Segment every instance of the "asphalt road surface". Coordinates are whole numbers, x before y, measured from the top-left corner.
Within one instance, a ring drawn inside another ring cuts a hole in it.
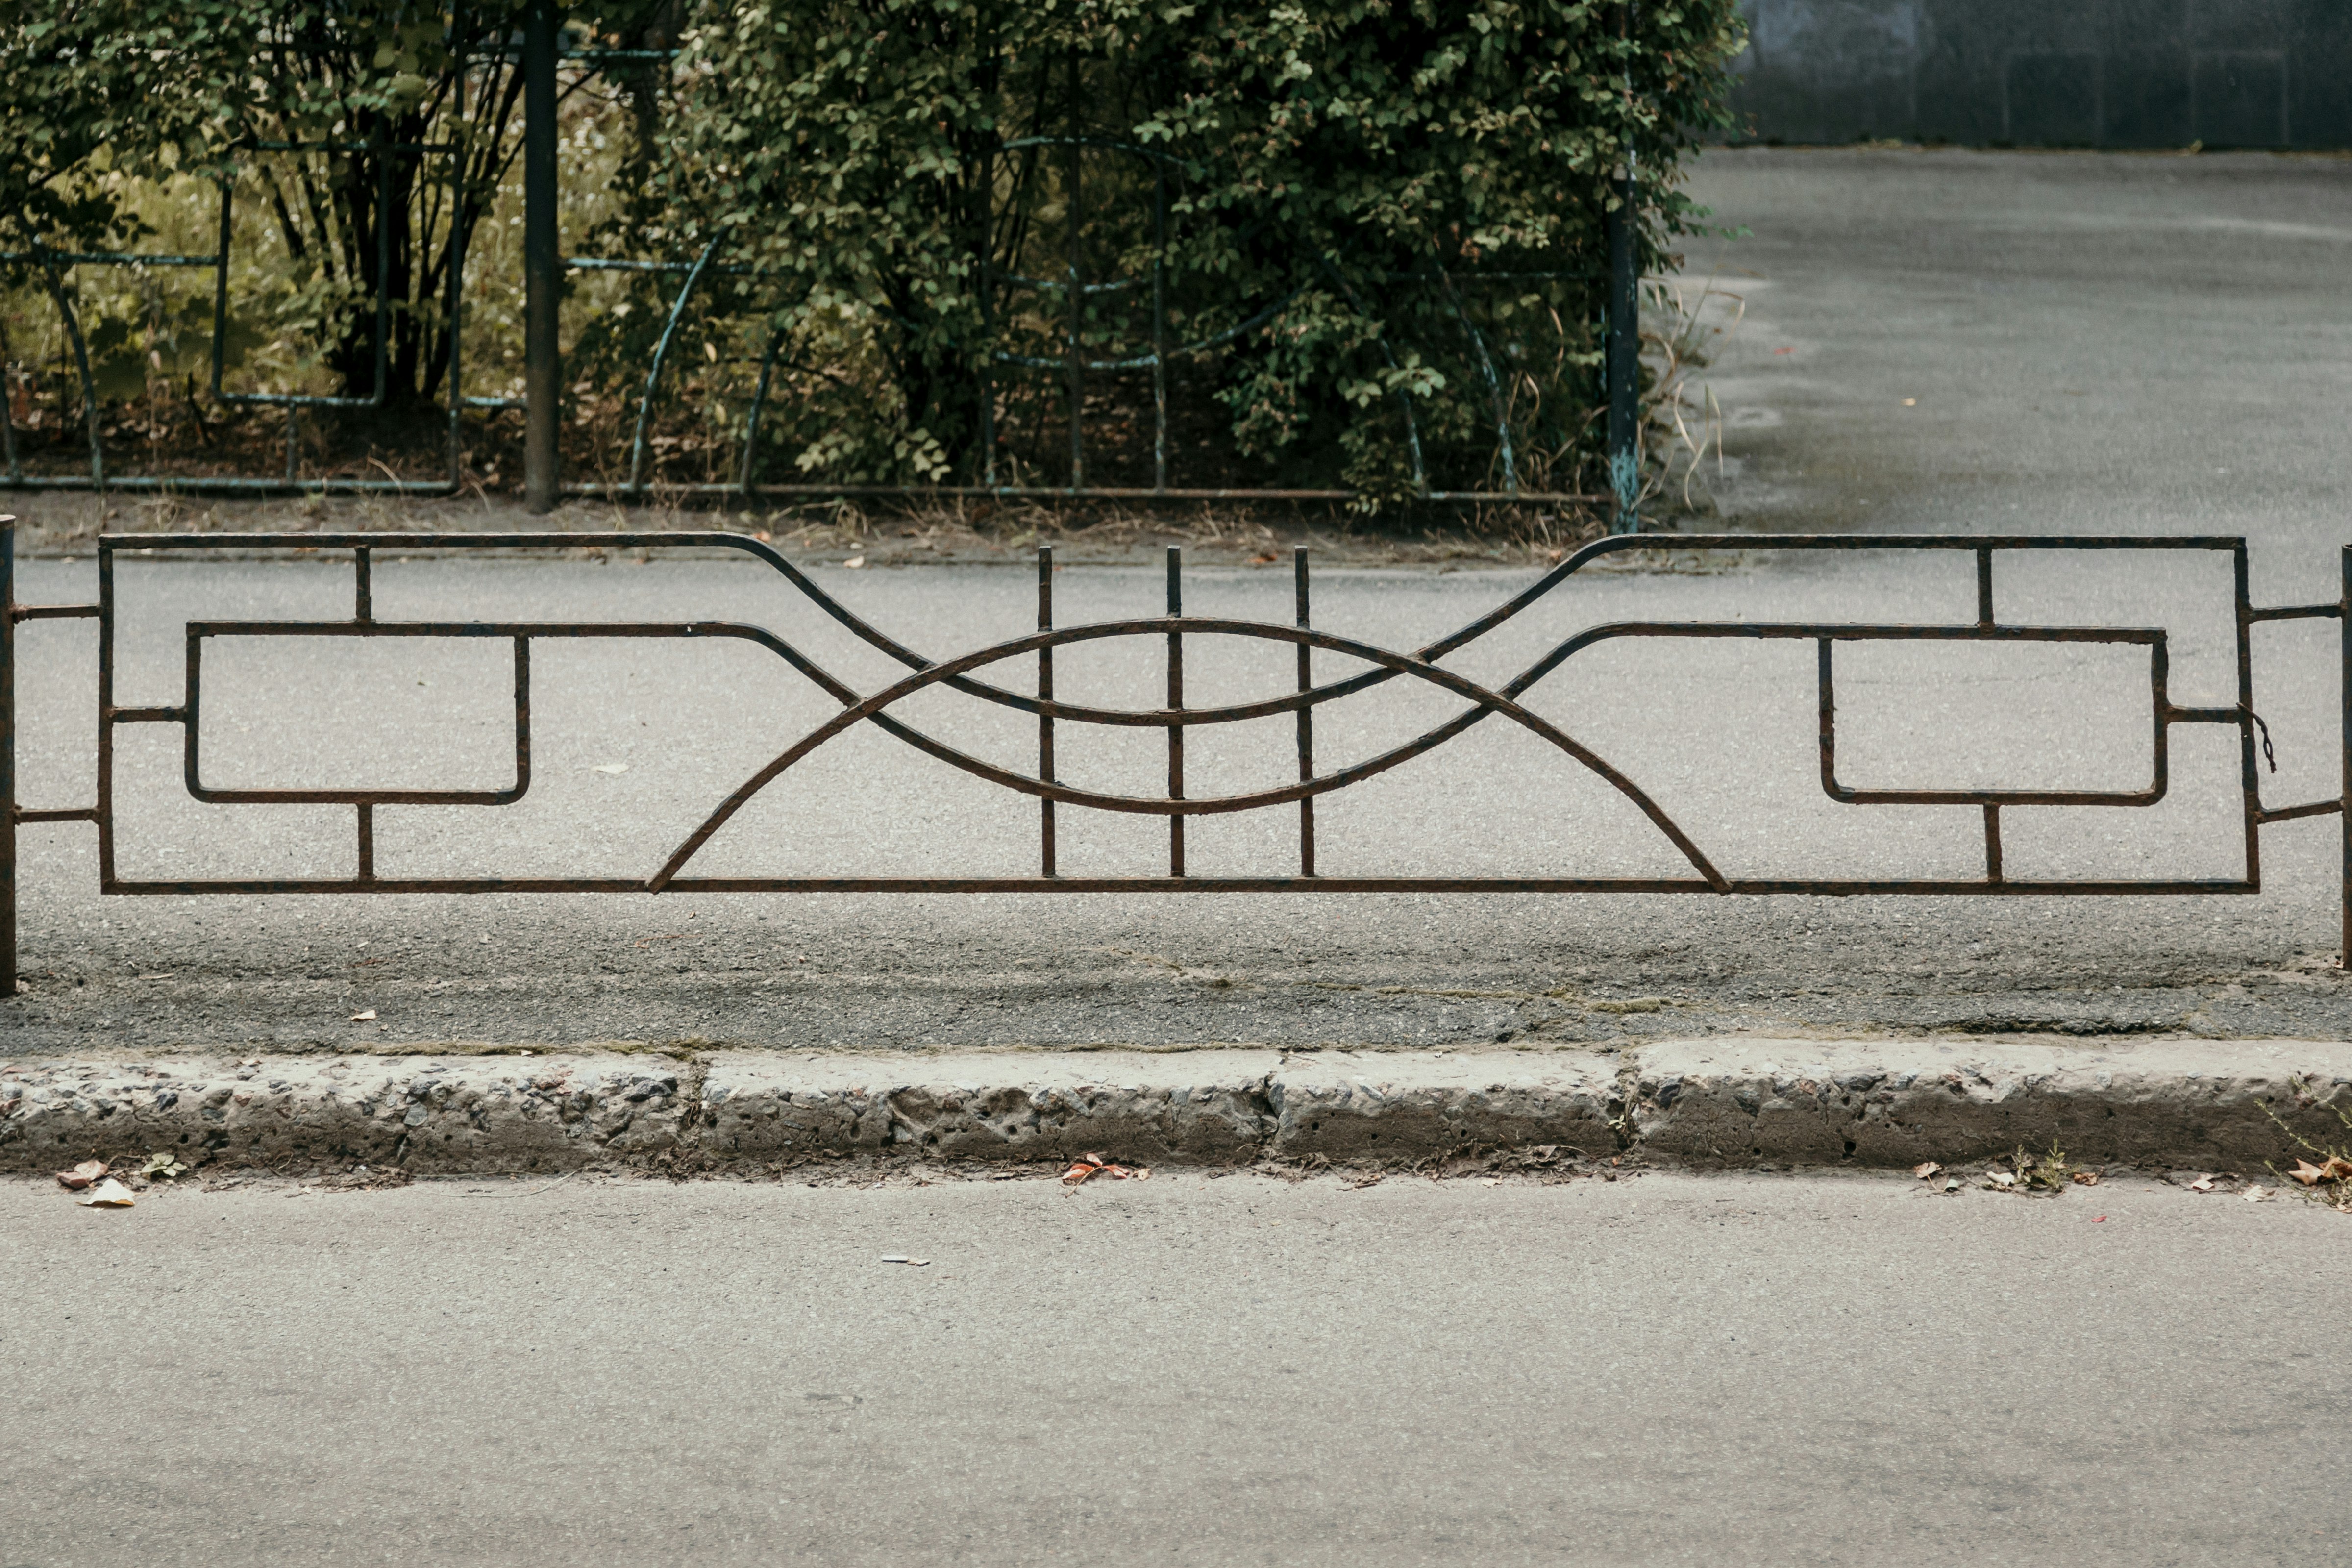
[[[148,1194],[131,1211],[92,1212],[51,1184],[0,1184],[0,1349],[13,1415],[1,1440],[0,1561],[27,1568],[298,1563],[1667,1563],[2209,1565],[2332,1562],[2352,1524],[2339,1426],[2351,1390],[2341,1304],[2352,1221],[2292,1197],[2260,1204],[2124,1179],[2047,1199],[1934,1192],[1906,1177],[1643,1176],[1560,1184],[1393,1177],[1374,1187],[1160,1171],[1148,1182],[1062,1191],[1047,1180],[883,1186],[488,1181],[304,1195],[289,1182]]]
[[[2340,829],[2323,817],[2266,830],[2260,896],[2034,900],[1407,895],[730,896],[100,900],[87,825],[28,827],[22,938],[30,992],[9,1019],[11,1049],[697,1040],[766,1044],[1399,1044],[1866,1028],[2340,1037],[2348,1009],[2335,971]],[[2340,500],[2352,167],[2327,160],[1740,150],[1702,159],[1694,189],[1747,237],[1692,258],[1746,313],[1706,374],[1727,415],[1721,508],[1742,528],[2244,533],[2256,604],[2330,601],[2351,531]],[[382,809],[374,851],[383,874],[650,874],[715,803],[835,709],[812,683],[750,644],[539,645],[530,794],[517,805]],[[1973,807],[1837,805],[1820,788],[1811,646],[1613,642],[1587,650],[1533,689],[1528,702],[1632,775],[1733,876],[1981,875],[1983,827]],[[2144,649],[2042,646],[1844,648],[1838,666],[1841,777],[1863,786],[2142,788],[2151,772]],[[478,646],[217,640],[207,658],[204,752],[209,782],[261,786],[368,783],[498,788],[512,775],[508,655]],[[1496,721],[1318,807],[1318,869],[1370,875],[1684,875],[1689,867],[1625,800],[1526,731]],[[714,838],[698,870],[816,875],[1024,874],[1035,866],[1036,805],[864,727],[817,751]],[[1580,577],[1446,664],[1497,682],[1575,630],[1623,617],[1968,621],[1975,605],[1965,557],[1755,555]],[[898,674],[756,565],[700,560],[545,564],[390,561],[377,568],[378,616],[737,618],[775,627],[863,690]],[[2159,807],[2011,809],[2003,825],[2009,876],[2239,877],[2235,734],[2179,726]],[[198,805],[185,798],[173,726],[126,729],[117,779],[125,876],[345,875],[357,854],[347,808]],[[2002,557],[1996,588],[2004,622],[2165,627],[2175,701],[2230,702],[2229,577],[2219,558]],[[176,701],[187,617],[348,614],[348,567],[310,563],[124,563],[122,701]],[[981,647],[1034,625],[1025,566],[849,567],[829,559],[816,576],[879,627],[937,658]],[[2256,628],[2254,698],[2276,746],[2267,804],[2330,799],[2340,787],[2336,628],[2304,621]],[[89,801],[94,636],[87,622],[22,628],[23,797],[37,806]],[[1532,572],[1332,569],[1318,581],[1317,624],[1397,650],[1465,623],[1532,581]],[[1398,681],[1319,710],[1318,761],[1367,757],[1459,710],[1444,692]],[[1275,717],[1194,735],[1186,762],[1192,794],[1295,778],[1291,721]],[[1165,868],[1161,823],[1065,806],[1057,824],[1066,873],[1150,874]],[[1282,875],[1297,868],[1295,807],[1195,822],[1190,869]],[[1065,648],[1055,671],[1065,699],[1156,706],[1163,681],[1155,638]],[[1144,794],[1165,779],[1157,735],[1063,725],[1056,761],[1065,781]],[[1034,725],[1018,713],[932,690],[898,711],[1009,768],[1034,767]],[[1192,638],[1186,681],[1192,704],[1287,690],[1290,651],[1262,641]],[[1062,623],[1157,613],[1157,565],[1071,567],[1056,590]],[[1186,608],[1288,622],[1284,564],[1193,572]],[[27,564],[24,597],[89,597],[88,559]]]

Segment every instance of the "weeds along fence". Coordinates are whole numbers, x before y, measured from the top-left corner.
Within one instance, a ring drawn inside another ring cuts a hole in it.
[[[569,495],[766,499],[970,497],[1609,505],[1622,529],[1657,475],[1643,445],[1644,401],[1674,400],[1675,336],[1656,332],[1645,374],[1639,318],[1675,209],[1642,191],[1631,164],[1567,197],[1594,203],[1564,254],[1466,243],[1398,263],[1286,236],[1263,214],[1242,222],[1205,202],[1201,163],[1122,132],[1114,76],[1070,53],[1066,79],[978,147],[979,221],[944,271],[968,280],[975,311],[919,355],[890,352],[891,298],[812,303],[807,269],[776,266],[732,224],[660,212],[667,184],[625,133],[650,79],[661,114],[675,116],[691,50],[604,47],[575,34],[536,54],[520,33],[462,58],[453,73],[458,122],[410,141],[381,119],[358,139],[250,140],[229,168],[146,184],[137,194],[152,249],[68,249],[39,235],[0,255],[9,289],[0,431],[8,488],[444,496],[509,484],[520,457],[533,353],[563,357],[558,449]],[[541,346],[527,340],[517,233],[544,203],[598,253],[561,256],[566,332]],[[1344,430],[1313,406],[1285,405],[1284,380],[1315,353],[1327,404],[1357,411]],[[305,246],[298,196],[332,178],[344,187]],[[512,111],[536,73],[557,86],[543,124]],[[559,176],[551,191],[531,189],[530,151]]]

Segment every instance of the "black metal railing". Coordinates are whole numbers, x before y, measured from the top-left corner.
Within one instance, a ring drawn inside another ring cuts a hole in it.
[[[766,542],[729,532],[599,534],[603,547],[717,549],[745,553],[768,566],[834,623],[907,671],[878,689],[860,691],[772,629],[731,621],[385,620],[374,614],[372,569],[375,552],[576,551],[581,536],[565,533],[110,535],[100,540],[96,604],[25,606],[13,602],[13,527],[0,532],[0,788],[5,802],[4,977],[14,983],[16,826],[81,820],[96,825],[100,892],[119,895],[693,892],[1459,892],[2064,896],[2244,894],[2261,891],[2261,829],[2273,823],[2346,811],[2352,799],[2352,738],[2345,741],[2342,795],[2277,807],[2261,799],[2251,630],[2265,621],[2338,619],[2347,692],[2352,694],[2352,548],[2346,549],[2337,601],[2263,608],[2250,603],[2245,541],[2228,537],[1793,535],[1621,536],[1585,546],[1527,589],[1454,633],[1408,650],[1314,627],[1307,552],[1295,554],[1293,618],[1284,623],[1184,613],[1181,553],[1168,552],[1164,614],[1066,626],[1055,622],[1051,548],[1040,551],[1035,631],[940,658],[899,642],[841,604]],[[424,805],[503,807],[522,799],[531,785],[531,648],[541,641],[609,638],[740,639],[773,653],[840,706],[718,802],[662,861],[583,877],[393,877],[377,871],[377,808]],[[1730,875],[1627,773],[1521,700],[1538,682],[1589,648],[1626,638],[1809,641],[1815,646],[1821,786],[1840,805],[1951,806],[1982,816],[1984,874],[1960,878],[1748,878]],[[512,647],[513,782],[490,789],[226,789],[205,783],[200,739],[205,647],[218,638],[257,637],[490,639]],[[2114,645],[2147,650],[2150,772],[2146,785],[2120,790],[1853,788],[1838,778],[1834,665],[1838,646],[1891,641]],[[1635,805],[1688,868],[1666,876],[1333,876],[1318,871],[1316,801],[1430,754],[1490,717],[1516,725],[1556,749]],[[693,874],[697,855],[740,809],[823,747],[866,724],[965,773],[1038,802],[1035,870],[1004,876],[719,876]],[[1623,551],[1763,552],[1874,552],[1973,555],[1978,590],[1975,618],[1947,624],[1622,620],[1577,632],[1496,686],[1475,681],[1442,663],[1559,590],[1586,566]],[[352,809],[357,868],[351,877],[156,879],[121,877],[115,863],[115,733],[122,725],[179,725],[185,787],[195,800],[244,805],[338,805]],[[1994,569],[2003,557],[2082,552],[2221,554],[2233,570],[2235,699],[2220,706],[2181,706],[2168,693],[2168,634],[2160,628],[2015,625],[1997,615]],[[2168,795],[2170,731],[2179,725],[2217,725],[2237,732],[2243,864],[2235,877],[2020,878],[2003,865],[2003,814],[2048,807],[2146,808]],[[354,605],[349,618],[186,621],[184,698],[171,706],[117,706],[117,554],[349,551]],[[99,627],[96,800],[89,806],[25,808],[15,804],[14,636],[19,621],[95,616]],[[1313,723],[1317,708],[1400,679],[1427,684],[1463,704],[1455,715],[1371,755],[1334,768],[1318,757]],[[1297,782],[1217,795],[1188,788],[1184,749],[1189,731],[1286,714],[1296,717]],[[1056,811],[1064,807],[1166,818],[1165,875],[1068,876],[1057,861]],[[1192,817],[1296,807],[1296,873],[1199,876],[1187,868],[1185,826]],[[1165,643],[1165,705],[1119,708],[1068,702],[1055,694],[1055,654],[1129,637]],[[1034,773],[990,763],[918,728],[895,710],[939,688],[1033,716],[1038,726]],[[1295,690],[1284,696],[1206,707],[1187,700],[1185,640],[1203,636],[1256,639],[1294,649]],[[1128,795],[1073,785],[1056,769],[1071,725],[1164,730],[1167,781],[1159,794]],[[2347,951],[2352,951],[2352,816],[2347,816],[2341,869]],[[1370,667],[1318,683],[1318,650]],[[1020,661],[1034,667],[1034,692],[1015,689],[993,671]]]

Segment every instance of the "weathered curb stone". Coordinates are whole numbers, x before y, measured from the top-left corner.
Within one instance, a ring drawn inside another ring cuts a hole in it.
[[[2284,1154],[2291,1141],[2272,1115],[2315,1142],[2343,1143],[2348,1137],[2333,1107],[2352,1107],[2352,1043],[2147,1041],[2088,1047],[1952,1042],[1836,1042],[1722,1038],[1658,1045],[1639,1053],[1634,1139],[1646,1152],[1696,1163],[1898,1165],[2061,1147],[2074,1160],[2255,1170]]]
[[[1272,1152],[1286,1158],[1319,1154],[1334,1159],[1413,1158],[1464,1148],[1567,1144],[1594,1154],[1616,1149],[1611,1120],[1621,1114],[1618,1058],[1593,1053],[1320,1053],[1295,1056],[1271,1080],[1276,1121]]]
[[[264,1058],[248,1065],[220,1058],[15,1067],[0,1073],[0,1169],[42,1169],[85,1159],[169,1152],[192,1163],[222,1160],[245,1165],[333,1159],[425,1172],[528,1171],[574,1167],[589,1161],[650,1154],[677,1147],[681,1120],[678,1063],[638,1057]]]
[[[1200,1052],[979,1053],[940,1056],[724,1055],[713,1058],[703,1081],[696,1146],[716,1163],[769,1161],[811,1152],[895,1151],[948,1157],[1020,1160],[1060,1159],[1096,1150],[1145,1162],[1226,1163],[1254,1156],[1272,1128],[1267,1086],[1280,1061],[1275,1052],[1207,1049]]]
[[[422,1173],[554,1171],[608,1162],[722,1171],[767,1169],[811,1155],[898,1152],[956,1159],[1049,1160],[1091,1152],[1142,1162],[1225,1163],[1258,1159],[1411,1160],[1468,1149],[1564,1144],[1590,1155],[1619,1149],[1701,1164],[1904,1165],[2059,1146],[2076,1161],[2255,1171],[2290,1152],[2289,1128],[2324,1144],[2350,1141],[2335,1110],[2352,1107],[2352,1043],[2139,1041],[2092,1046],[1951,1040],[1771,1040],[1741,1037],[1659,1043],[1636,1051],[1302,1052],[1206,1049],[1182,1052],[708,1053],[690,1062],[619,1053],[0,1062],[0,1170],[34,1171],[167,1151],[192,1164],[361,1163]]]

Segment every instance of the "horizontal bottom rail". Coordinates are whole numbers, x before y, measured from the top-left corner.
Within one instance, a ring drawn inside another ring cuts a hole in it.
[[[230,477],[110,477],[100,485],[89,475],[0,477],[0,490],[124,490],[182,493],[230,493],[271,496],[290,496],[362,494],[408,496],[422,499],[441,499],[462,495],[466,489],[444,479],[408,481],[391,479],[326,479],[309,480]]]
[[[561,493],[605,500],[644,500],[652,496],[769,497],[786,498],[858,497],[919,499],[1075,500],[1285,501],[1355,501],[1364,499],[1360,491],[1342,489],[1297,489],[1023,486],[1003,485],[930,486],[782,484],[755,483],[748,490],[740,483],[717,482],[631,485],[602,482],[563,484]],[[1612,495],[1582,492],[1435,490],[1403,499],[1422,502],[1559,505],[1611,503]]]
[[[617,501],[687,497],[738,500],[845,498],[1205,501],[1350,502],[1363,499],[1360,492],[1341,489],[1286,489],[1006,486],[921,486],[782,484],[696,482],[674,484],[573,483],[560,487],[562,496]],[[89,475],[0,477],[0,490],[121,490],[286,496],[366,494],[441,499],[464,494],[467,489],[445,479],[415,481],[326,478],[306,480],[226,476],[213,477],[110,476],[100,485]],[[1411,501],[1447,504],[1601,505],[1613,499],[1600,493],[1538,491],[1517,492],[1440,490],[1405,499]]]
[[[679,878],[665,885],[662,893],[1157,893],[1180,892],[1420,893],[1716,893],[1719,889],[1698,879],[1203,877],[912,878]],[[1826,896],[2116,896],[2260,893],[2260,881],[2233,879],[2149,880],[1732,880],[1719,890],[1727,894]],[[107,880],[100,890],[113,895],[310,894],[628,893],[652,891],[645,881],[615,879],[378,879]]]

